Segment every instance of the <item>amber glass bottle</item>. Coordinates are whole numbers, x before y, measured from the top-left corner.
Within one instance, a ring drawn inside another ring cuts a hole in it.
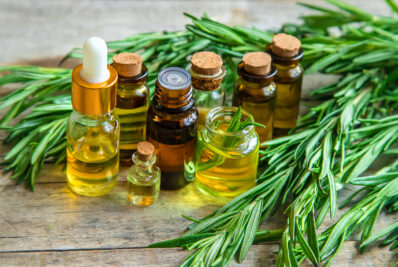
[[[161,188],[168,189],[177,189],[182,187],[194,178],[195,173],[194,162],[195,148],[198,118],[198,112],[194,104],[192,96],[192,90],[190,74],[184,69],[175,67],[171,67],[163,70],[159,73],[155,88],[155,93],[147,114],[147,133],[148,141],[154,145],[156,153],[158,157],[158,165],[161,170]]]
[[[121,53],[113,57],[113,62],[112,66],[117,70],[119,76],[116,103],[116,112],[119,118],[120,124],[120,164],[123,166],[130,166],[133,164],[132,159],[132,155],[135,151],[138,143],[146,139],[146,119],[149,102],[149,89],[146,83],[148,72],[146,67],[142,62],[142,58],[138,54],[132,53]]]
[[[273,37],[273,42],[267,46],[267,52],[271,54],[273,65],[277,68],[277,73],[275,77],[275,81],[277,88],[277,93],[274,123],[274,137],[281,137],[287,135],[290,129],[296,127],[299,114],[299,110],[302,84],[303,74],[303,69],[300,63],[303,56],[303,50],[300,48],[301,44],[299,40],[292,36],[284,34],[278,34]]]
[[[193,55],[191,59],[191,63],[187,66],[187,69],[190,73],[192,81],[194,103],[199,112],[199,128],[205,126],[206,115],[212,108],[217,107],[224,106],[226,97],[225,92],[221,85],[226,73],[221,57],[213,52],[202,51],[204,52],[198,52]]]
[[[261,52],[256,52],[252,53],[249,53],[244,56],[242,61],[238,66],[238,71],[239,77],[234,87],[233,104],[235,106],[240,106],[249,113],[253,115],[255,121],[266,126],[265,128],[257,127],[256,128],[261,143],[268,140],[272,139],[273,127],[273,121],[276,93],[276,87],[273,81],[277,71],[274,67],[271,67],[271,59],[268,54]]]

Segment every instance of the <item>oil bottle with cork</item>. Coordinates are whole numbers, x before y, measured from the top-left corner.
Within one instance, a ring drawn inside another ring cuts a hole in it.
[[[154,147],[151,143],[147,142],[141,142],[137,144],[137,150],[134,154],[132,158],[134,165],[130,169],[127,177],[128,191],[127,197],[128,197],[132,204],[139,206],[148,206],[154,203],[157,199],[159,194],[160,182],[160,177],[161,173],[159,168],[153,165],[156,163],[156,157],[154,154]]]
[[[277,88],[277,92],[274,123],[274,137],[286,136],[290,129],[296,127],[299,111],[303,74],[303,69],[300,63],[303,56],[303,51],[301,48],[301,42],[296,37],[282,33],[274,36],[271,44],[267,45],[267,52],[271,55],[273,63],[277,70],[275,81]]]
[[[119,118],[120,124],[120,164],[123,166],[131,166],[133,162],[131,156],[135,152],[138,143],[146,139],[146,118],[149,105],[149,89],[146,81],[148,74],[147,68],[143,63],[141,56],[135,53],[121,53],[114,56],[112,65],[119,74],[116,102],[116,112]]]
[[[114,108],[116,104],[116,91],[118,75],[115,69],[107,64],[107,47],[105,42],[97,37],[92,37],[85,42],[83,48],[83,63],[75,68],[72,73],[72,102],[73,110],[68,120],[67,129],[67,179],[69,187],[78,194],[90,196],[96,196],[108,193],[116,185],[119,168],[119,136],[120,126]]]
[[[158,157],[158,165],[161,170],[161,188],[166,189],[177,189],[183,187],[189,182],[193,180],[195,173],[195,149],[198,119],[198,112],[192,97],[191,75],[184,69],[176,67],[170,67],[159,72],[155,87],[155,93],[147,114],[147,140],[154,145],[156,154]]]
[[[276,68],[272,67],[271,62],[271,57],[267,53],[261,52],[252,52],[244,55],[242,61],[238,65],[238,71],[239,77],[234,87],[233,104],[235,106],[240,106],[252,115],[255,121],[266,126],[265,128],[257,127],[256,128],[261,143],[268,140],[272,139],[274,114],[276,94],[276,86],[273,80],[277,72]]]
[[[199,129],[205,125],[206,115],[212,108],[217,107],[224,106],[225,102],[225,91],[222,87],[221,84],[226,74],[226,70],[223,66],[222,57],[213,52],[204,51],[193,54],[190,64],[187,67],[192,79],[193,95],[195,105],[198,109],[199,113]]]

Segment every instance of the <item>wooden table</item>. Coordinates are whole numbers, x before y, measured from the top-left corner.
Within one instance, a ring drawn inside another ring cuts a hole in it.
[[[144,248],[153,242],[178,237],[189,223],[180,215],[185,214],[195,218],[203,217],[217,208],[217,204],[204,197],[191,184],[179,191],[162,191],[158,203],[147,208],[131,207],[126,198],[126,169],[121,170],[117,187],[108,195],[101,197],[82,197],[71,192],[67,187],[62,169],[46,164],[33,193],[21,186],[15,185],[3,172],[0,177],[0,266],[45,266],[66,265],[70,266],[115,265],[138,266],[177,266],[189,254],[181,249],[150,249]],[[292,0],[276,1],[154,1],[76,1],[72,0],[52,1],[24,1],[0,0],[0,24],[1,64],[26,63],[44,66],[56,66],[60,58],[73,47],[80,46],[87,37],[97,35],[109,40],[121,39],[135,32],[181,29],[188,20],[181,15],[183,10],[198,15],[206,11],[212,16],[225,23],[252,25],[262,28],[269,27],[278,28],[283,22],[296,22],[299,15],[309,11],[296,7]],[[360,256],[357,252],[358,236],[354,236],[352,240],[346,243],[332,266],[389,266],[393,261],[393,254],[387,250],[375,247]],[[272,266],[275,262],[278,243],[254,245],[242,266]],[[308,91],[329,80],[316,76],[306,76],[302,110],[308,109]],[[262,229],[276,229],[284,226],[285,216],[280,213],[262,224]],[[369,0],[365,1],[357,0],[353,2],[377,13],[386,14],[387,7]],[[382,215],[375,230],[382,229],[398,218],[394,216]],[[350,193],[350,188],[339,193],[340,200]],[[0,146],[1,158],[10,147]],[[328,218],[321,230],[333,223]],[[0,133],[0,139],[4,139],[6,133]],[[241,266],[233,262],[230,266]],[[0,95],[6,94],[3,88]],[[337,218],[343,213],[338,211]]]

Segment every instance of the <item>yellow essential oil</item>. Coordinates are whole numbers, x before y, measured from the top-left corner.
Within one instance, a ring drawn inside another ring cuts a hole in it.
[[[238,66],[238,71],[239,77],[234,87],[233,104],[235,106],[240,106],[254,117],[255,121],[266,126],[265,128],[255,127],[261,143],[272,139],[273,133],[274,116],[276,95],[276,86],[273,81],[277,72],[275,68],[271,66],[271,58],[268,54],[261,52],[255,52],[253,53],[249,53],[244,56],[242,61]]]
[[[108,193],[116,185],[119,166],[119,142],[120,126],[114,108],[116,104],[116,91],[118,75],[115,69],[107,64],[106,44],[102,39],[94,37],[84,42],[83,63],[75,68],[72,73],[72,101],[73,111],[68,119],[67,130],[67,181],[71,190],[78,194],[90,196],[98,196]]]
[[[227,132],[228,126],[237,109],[233,107],[219,107],[212,110],[208,115],[206,121],[206,126],[200,132],[198,136],[196,167],[196,184],[201,191],[222,200],[227,200],[240,194],[255,186],[256,182],[258,158],[259,152],[259,140],[254,126],[250,125],[239,131],[235,132]],[[243,110],[242,121],[249,118],[249,114]]]
[[[297,38],[286,34],[278,34],[274,36],[272,44],[268,45],[267,50],[271,55],[273,63],[277,70],[275,80],[277,91],[274,124],[274,137],[281,137],[287,135],[290,129],[296,127],[299,114],[300,101],[303,76],[304,71],[300,63],[303,56],[303,52],[300,48],[301,44]]]
[[[67,160],[67,176],[69,187],[75,192],[79,194],[93,196],[107,194],[116,184],[119,167],[119,156],[117,148],[118,136],[116,132],[117,124],[115,114],[111,115],[113,118],[107,121],[104,125],[91,127],[84,123],[88,121],[93,122],[93,118],[83,118],[87,116],[75,113],[73,113],[69,122]],[[110,134],[106,130],[107,127],[114,129],[114,133]],[[94,121],[99,121],[98,116]],[[83,133],[81,136],[77,133]]]
[[[154,154],[154,147],[151,143],[147,142],[140,142],[137,146],[137,150],[132,157],[134,164],[130,169],[127,177],[128,191],[127,197],[133,205],[142,206],[148,206],[154,203],[158,198],[160,187],[160,169],[154,165],[156,162],[156,157]]]
[[[113,57],[113,64],[119,75],[117,94],[116,112],[119,118],[120,124],[120,163],[124,166],[131,166],[132,162],[131,155],[135,152],[138,143],[146,139],[146,117],[149,105],[149,89],[146,83],[148,72],[146,66],[142,62],[142,58],[138,54],[132,53],[121,53]]]

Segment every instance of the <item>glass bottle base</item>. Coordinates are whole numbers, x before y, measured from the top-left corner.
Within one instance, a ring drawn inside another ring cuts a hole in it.
[[[107,178],[95,181],[91,180],[73,177],[67,174],[68,185],[71,190],[75,193],[80,195],[89,196],[101,196],[106,194],[110,192],[115,186],[117,182],[117,174],[109,178]]]

